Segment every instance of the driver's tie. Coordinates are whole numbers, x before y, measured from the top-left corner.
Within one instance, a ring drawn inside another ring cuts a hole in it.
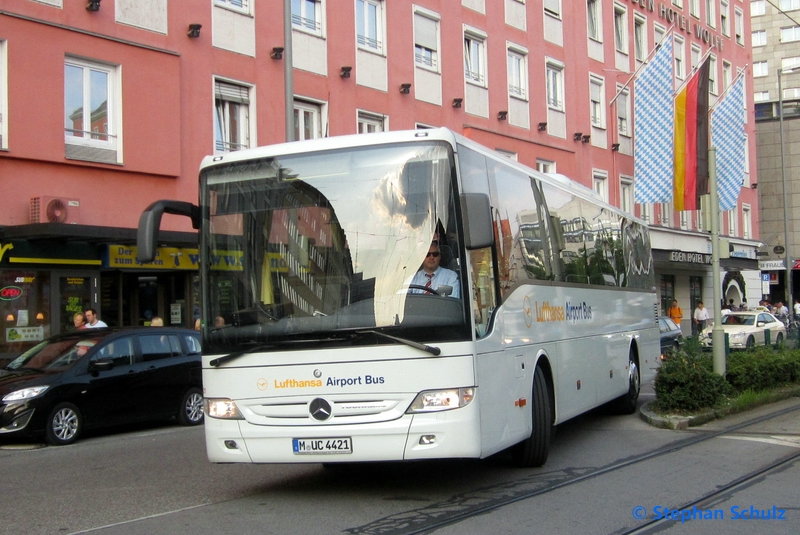
[[[431,288],[432,284],[432,279],[434,274],[430,273],[426,273],[427,281],[425,285],[426,288]]]

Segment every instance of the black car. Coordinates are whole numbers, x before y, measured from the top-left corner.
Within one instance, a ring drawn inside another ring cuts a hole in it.
[[[54,445],[71,444],[86,429],[142,421],[175,417],[183,425],[197,425],[203,422],[203,403],[201,373],[201,348],[199,332],[187,329],[147,327],[123,329],[85,329],[57,335],[38,344],[15,359],[0,371],[0,436],[26,436],[43,434],[47,442]]]
[[[661,359],[663,360],[668,353],[678,350],[683,343],[683,338],[681,329],[671,318],[665,317],[660,317],[659,322],[661,346]]]

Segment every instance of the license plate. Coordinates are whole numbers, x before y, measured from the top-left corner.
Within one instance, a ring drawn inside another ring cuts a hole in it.
[[[349,437],[337,437],[335,438],[298,438],[292,439],[293,451],[294,454],[352,454],[352,439]]]

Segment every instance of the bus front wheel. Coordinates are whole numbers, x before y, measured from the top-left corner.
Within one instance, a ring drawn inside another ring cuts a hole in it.
[[[541,367],[537,366],[533,380],[532,430],[530,437],[515,445],[512,450],[512,456],[515,464],[520,467],[538,467],[544,465],[548,457],[552,427],[552,400],[549,384]]]

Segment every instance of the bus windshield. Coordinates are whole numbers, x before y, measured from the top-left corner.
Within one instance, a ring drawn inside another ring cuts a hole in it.
[[[261,158],[206,168],[201,175],[201,194],[204,213],[201,250],[204,287],[207,351],[235,351],[252,344],[265,351],[274,348],[291,349],[293,342],[335,343],[358,339],[357,334],[379,331],[418,342],[429,340],[433,331],[437,341],[465,339],[470,336],[464,302],[463,252],[459,248],[453,154],[447,143],[424,142],[363,147]],[[418,271],[437,263],[434,278],[420,278]]]

